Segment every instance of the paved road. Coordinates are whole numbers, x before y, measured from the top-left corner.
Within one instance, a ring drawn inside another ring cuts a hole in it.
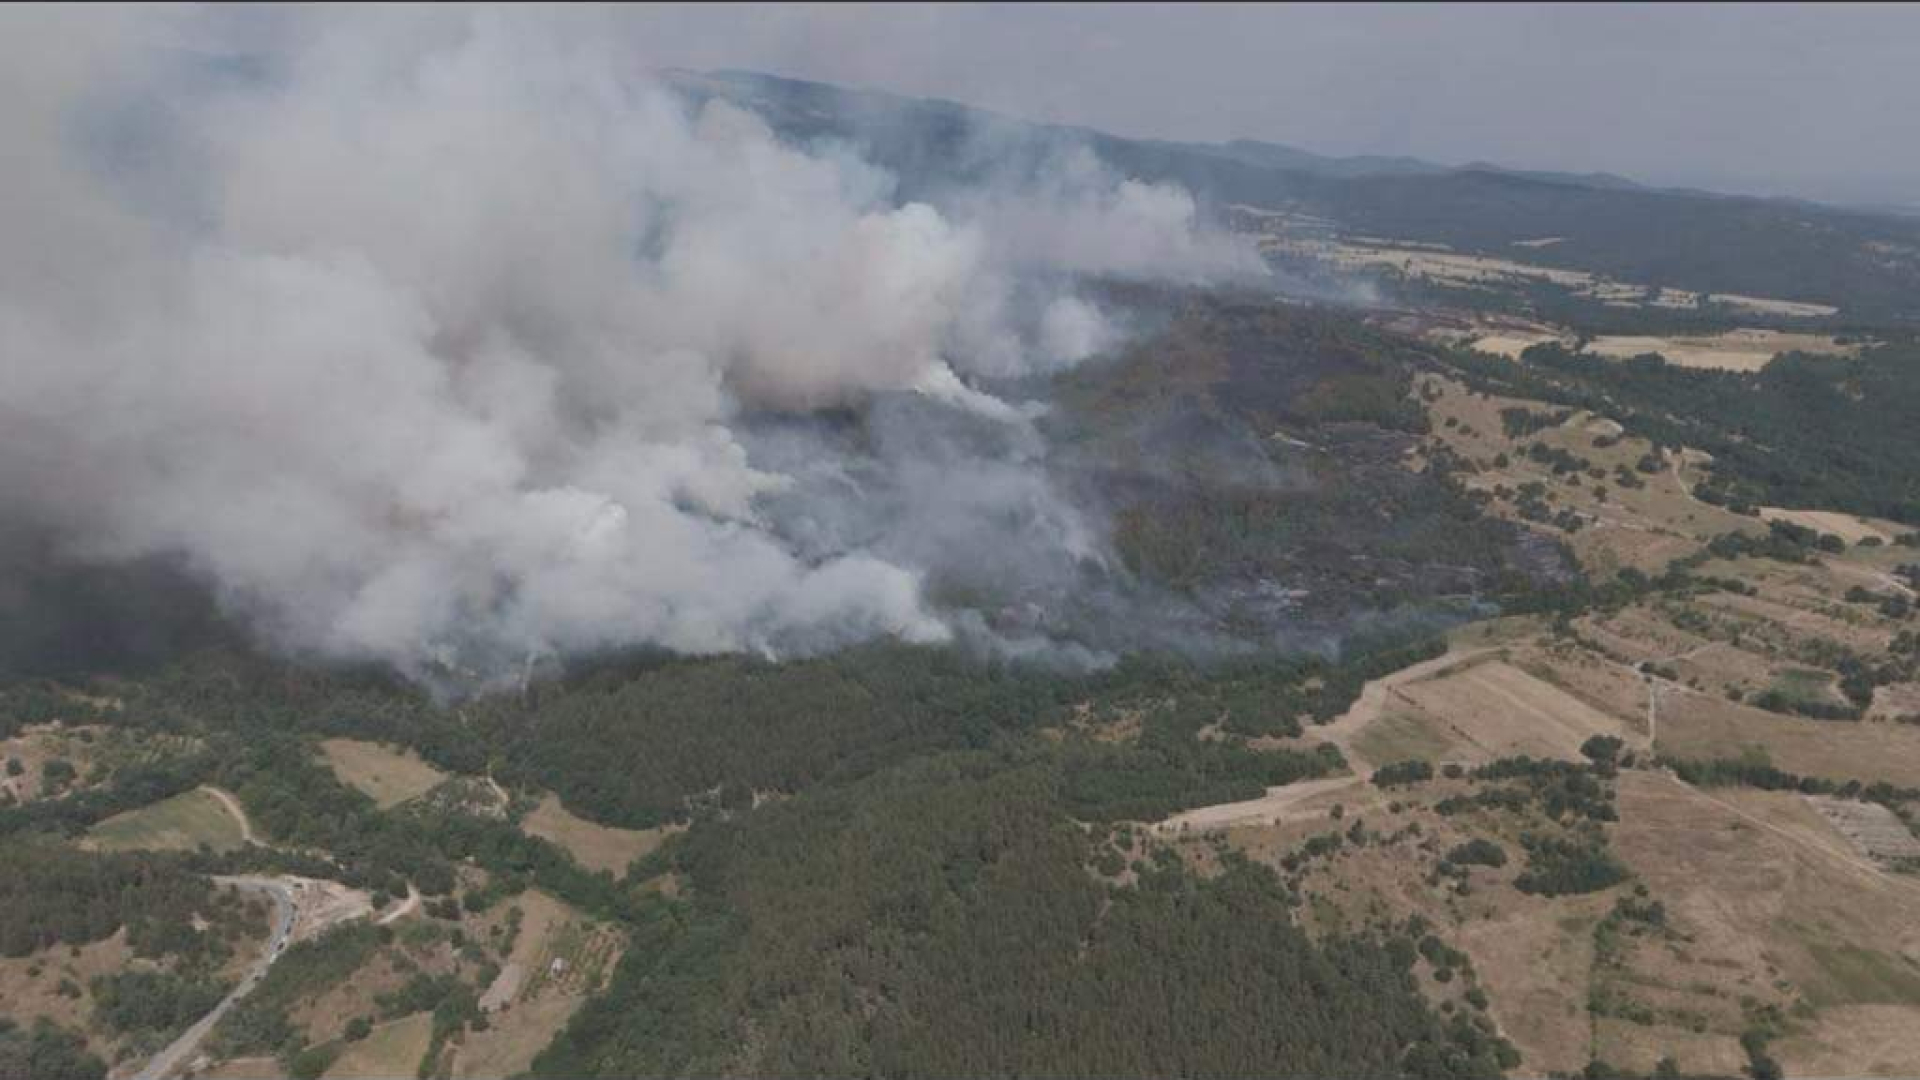
[[[198,1021],[158,1054],[135,1076],[134,1080],[162,1080],[192,1058],[202,1040],[230,1008],[254,989],[286,946],[291,934],[297,913],[297,904],[290,889],[278,882],[255,878],[223,878],[222,880],[244,890],[265,893],[275,902],[276,920],[265,951],[232,992],[209,1013]]]

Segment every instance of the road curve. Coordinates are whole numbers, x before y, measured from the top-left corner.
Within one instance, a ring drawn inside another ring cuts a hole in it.
[[[154,1057],[135,1075],[134,1080],[163,1080],[191,1058],[206,1035],[231,1008],[255,988],[284,949],[291,935],[298,908],[291,892],[285,885],[267,879],[235,877],[218,879],[241,889],[264,893],[272,899],[276,908],[276,921],[265,950],[231,993]]]
[[[1335,745],[1348,762],[1350,773],[1269,788],[1264,796],[1250,800],[1193,808],[1149,826],[1152,831],[1163,834],[1214,829],[1236,825],[1278,823],[1295,815],[1297,804],[1330,792],[1362,784],[1372,777],[1373,767],[1354,747],[1355,735],[1381,716],[1399,687],[1502,651],[1502,646],[1488,646],[1447,653],[1389,673],[1365,684],[1350,709],[1329,723],[1308,729],[1308,737]]]
[[[242,831],[243,842],[249,846],[259,844],[253,832],[250,820],[244,809],[233,795],[220,788],[204,784],[202,788],[216,798],[239,824]]]

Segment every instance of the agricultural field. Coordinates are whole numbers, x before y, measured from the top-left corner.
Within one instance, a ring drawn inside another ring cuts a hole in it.
[[[415,752],[395,750],[375,743],[346,739],[326,739],[319,744],[326,761],[341,780],[365,793],[384,809],[425,794],[446,780],[446,774],[425,762]]]
[[[1618,360],[1656,353],[1678,367],[1747,372],[1758,371],[1780,352],[1800,352],[1812,355],[1843,356],[1856,354],[1861,345],[1857,342],[1844,342],[1831,335],[1753,328],[1738,328],[1710,334],[1638,335],[1595,335],[1585,341],[1586,352]],[[1464,331],[1437,328],[1432,332],[1436,339],[1468,344],[1477,350],[1516,360],[1531,346],[1553,341],[1571,346],[1576,338],[1566,330],[1550,326],[1494,323]]]
[[[194,850],[205,847],[215,851],[230,851],[246,843],[245,823],[234,813],[237,807],[225,793],[202,787],[148,806],[111,817],[92,828],[83,845],[99,851],[172,850]]]
[[[1459,481],[1493,496],[1491,508],[1568,543],[1589,575],[1602,581],[1629,567],[1651,576],[1691,556],[1692,573],[1741,587],[1650,591],[1550,626],[1522,619],[1461,629],[1446,660],[1376,682],[1377,706],[1336,739],[1363,776],[1392,761],[1430,764],[1415,782],[1318,781],[1274,790],[1265,801],[1190,810],[1157,831],[1196,867],[1213,868],[1228,851],[1271,865],[1304,894],[1308,924],[1325,933],[1418,917],[1467,959],[1422,988],[1445,1002],[1465,978],[1484,990],[1491,1014],[1534,1072],[1579,1072],[1595,1059],[1643,1075],[1668,1058],[1687,1074],[1742,1075],[1757,1044],[1791,1075],[1913,1075],[1920,1063],[1920,879],[1912,872],[1920,799],[1893,803],[1683,782],[1667,762],[1728,760],[1798,776],[1920,789],[1920,725],[1894,722],[1918,697],[1907,680],[1876,686],[1867,709],[1842,692],[1850,658],[1882,659],[1916,623],[1892,597],[1913,595],[1894,570],[1915,555],[1892,544],[1897,526],[1814,511],[1786,518],[1845,542],[1788,560],[1708,555],[1709,542],[1727,533],[1765,538],[1768,518],[1736,514],[1693,498],[1689,475],[1704,463],[1685,447],[1657,451],[1603,417],[1434,384],[1421,390],[1438,440],[1473,466]],[[1514,754],[1573,770],[1608,739],[1625,764],[1596,773],[1611,795],[1595,834],[1619,872],[1599,888],[1554,895],[1520,888],[1531,842],[1570,823],[1535,804],[1483,799],[1495,783],[1475,770]],[[1531,484],[1537,501],[1582,523],[1571,535],[1550,514],[1522,513],[1513,495]],[[1471,841],[1506,852],[1498,866],[1448,862]],[[1549,467],[1559,454],[1587,459],[1571,479]],[[1511,410],[1526,410],[1526,430],[1512,431]]]
[[[1569,294],[1610,308],[1688,311],[1715,309],[1743,315],[1812,320],[1837,314],[1840,309],[1832,305],[1723,292],[1707,293],[1631,282],[1588,270],[1451,250],[1445,244],[1415,243],[1374,236],[1334,235],[1322,228],[1301,229],[1284,220],[1268,219],[1251,224],[1262,250],[1286,261],[1321,265],[1342,273],[1385,274],[1397,279],[1486,292],[1515,291],[1549,284]],[[1561,238],[1550,237],[1516,244],[1532,251],[1551,246]]]
[[[1437,759],[1478,762],[1517,755],[1578,761],[1582,744],[1594,735],[1628,736],[1631,727],[1625,718],[1609,714],[1514,665],[1492,658],[1438,678],[1407,684],[1399,689],[1400,710],[1394,711],[1402,725],[1413,723],[1442,746]]]
[[[619,952],[613,929],[581,917],[576,911],[544,893],[529,890],[514,901],[508,915],[514,942],[493,982],[481,994],[478,1007],[490,1018],[486,1030],[469,1032],[459,1044],[452,1057],[452,1076],[477,1078],[515,1075],[523,1071],[600,984]]]
[[[549,794],[522,821],[522,828],[529,834],[553,842],[567,851],[581,865],[592,870],[603,870],[618,876],[623,875],[632,862],[657,848],[670,830],[662,828],[637,830],[608,827],[579,817],[566,810],[557,797]]]

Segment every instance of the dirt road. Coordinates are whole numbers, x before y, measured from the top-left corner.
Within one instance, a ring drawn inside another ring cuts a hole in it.
[[[1353,771],[1348,775],[1323,778],[1270,788],[1265,795],[1255,799],[1198,808],[1182,812],[1152,826],[1154,832],[1165,833],[1212,829],[1245,824],[1269,824],[1292,819],[1300,804],[1323,794],[1360,785],[1372,777],[1373,766],[1353,747],[1356,735],[1380,716],[1400,685],[1423,679],[1456,665],[1499,652],[1499,646],[1448,653],[1394,672],[1366,684],[1352,706],[1340,716],[1326,724],[1310,729],[1308,736],[1337,746]]]
[[[1178,814],[1154,825],[1153,830],[1162,834],[1212,829],[1233,825],[1271,824],[1289,819],[1291,809],[1298,804],[1319,795],[1353,786],[1361,782],[1364,777],[1350,774],[1299,782],[1269,789],[1266,795],[1256,799],[1198,808]]]
[[[244,843],[248,845],[258,844],[253,832],[249,818],[241,805],[235,797],[222,789],[208,785],[202,788],[217,798],[240,826]]]
[[[377,925],[386,926],[417,910],[420,904],[421,895],[411,881],[407,882],[408,894],[405,901],[391,911],[383,915],[376,920]]]
[[[1311,729],[1310,734],[1339,748],[1359,779],[1370,778],[1374,763],[1369,762],[1355,749],[1353,741],[1357,734],[1380,717],[1400,686],[1428,678],[1448,668],[1501,652],[1499,645],[1448,653],[1394,672],[1366,684],[1352,706],[1343,714],[1327,724]]]

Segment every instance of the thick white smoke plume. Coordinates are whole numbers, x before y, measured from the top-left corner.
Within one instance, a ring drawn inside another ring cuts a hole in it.
[[[694,113],[586,25],[511,10],[441,15],[330,12],[300,19],[262,52],[236,58],[199,39],[214,17],[17,9],[0,16],[0,234],[0,493],[7,510],[58,532],[78,560],[180,556],[235,612],[280,646],[428,671],[446,663],[487,669],[532,653],[647,643],[685,651],[810,648],[877,635],[939,641],[951,626],[922,592],[958,522],[998,512],[1048,521],[1044,542],[1077,559],[1096,547],[1045,491],[1023,405],[989,396],[975,379],[1051,370],[1110,344],[1113,332],[1096,306],[1058,287],[1034,305],[1025,274],[1238,270],[1245,255],[1198,230],[1185,192],[1118,180],[1087,161],[1043,191],[982,193],[974,214],[892,202],[890,178],[850,156],[784,146],[756,117],[716,102]],[[902,426],[847,457],[817,430],[820,409],[868,408],[899,401],[1004,431],[961,439],[986,457],[915,451]],[[830,514],[805,497],[833,474],[845,498]],[[941,498],[942,461],[960,481]]]

